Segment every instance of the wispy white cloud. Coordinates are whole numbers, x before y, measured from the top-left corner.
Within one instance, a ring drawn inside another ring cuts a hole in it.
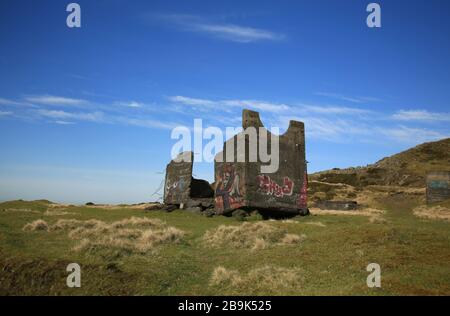
[[[77,74],[70,73],[66,75],[68,76],[68,77],[76,79],[84,80],[88,80],[89,78],[85,76]]]
[[[225,40],[241,43],[248,43],[262,41],[278,41],[284,39],[286,35],[264,29],[228,23],[224,23],[212,22],[197,16],[178,14],[161,14],[159,15],[152,15],[152,17],[169,23],[174,26],[178,27],[180,30],[201,33]]]
[[[85,112],[87,113],[79,112],[72,112],[57,110],[47,110],[41,109],[43,110],[37,110],[36,113],[41,116],[59,120],[63,120],[72,119],[82,121],[101,122],[105,121],[105,117],[103,112],[98,111],[94,112]]]
[[[175,103],[179,103],[187,105],[196,106],[204,106],[208,107],[217,105],[217,102],[205,99],[194,98],[182,96],[171,96],[167,98],[171,101]]]
[[[366,114],[373,113],[373,111],[365,109],[349,107],[337,106],[325,106],[317,105],[303,104],[299,104],[299,105],[303,111],[306,111],[314,113],[323,114],[336,114],[349,115]]]
[[[288,105],[284,104],[280,104],[262,101],[254,100],[225,100],[221,102],[225,105],[239,107],[243,107],[241,108],[247,107],[263,111],[272,112],[276,112],[289,110],[290,108]]]
[[[370,114],[375,112],[370,110],[359,108],[330,105],[322,105],[301,103],[293,105],[256,100],[241,100],[237,99],[223,100],[215,100],[194,98],[183,96],[172,96],[167,98],[172,102],[190,106],[202,107],[214,111],[225,111],[231,108],[248,108],[268,112],[278,113],[282,115],[287,111],[291,111],[291,113],[315,113],[325,115],[334,115],[338,114],[345,115],[355,115]]]
[[[294,115],[299,114],[312,113],[324,115],[358,115],[372,114],[376,113],[368,109],[331,105],[308,104],[302,103],[293,104],[277,103],[258,100],[241,100],[237,99],[223,100],[215,100],[194,98],[183,96],[172,96],[168,98],[171,102],[185,105],[199,107],[212,111],[226,111],[235,108],[247,108],[267,112],[277,113],[282,115],[288,111]]]
[[[118,101],[120,102],[115,102],[115,105],[127,107],[132,108],[141,108],[145,106],[145,104],[140,102],[132,101]]]
[[[282,40],[285,36],[281,34],[276,33],[266,30],[248,27],[241,26],[232,24],[199,24],[195,25],[195,29],[200,32],[205,32],[224,39],[236,42],[245,43],[268,40],[271,41]]]
[[[156,116],[154,112],[164,115],[162,109],[155,110],[146,103],[134,101],[113,101],[107,104],[95,102],[80,98],[68,98],[68,97],[45,94],[22,97],[23,102],[2,98],[0,98],[0,105],[6,106],[27,104],[31,107],[18,109],[16,113],[0,110],[0,116],[6,116],[14,114],[17,118],[25,121],[40,120],[44,120],[50,123],[61,125],[72,125],[81,122],[87,122],[105,124],[113,124],[135,126],[157,129],[171,129],[181,124],[174,123]],[[59,108],[55,109],[54,106],[64,107],[64,110]],[[90,105],[88,111],[85,105]],[[150,112],[154,113],[150,116]]]
[[[348,141],[350,136],[366,136],[370,135],[372,127],[365,123],[359,123],[355,122],[355,118],[359,118],[364,114],[373,114],[368,110],[356,108],[335,106],[325,106],[306,104],[300,104],[290,105],[282,103],[278,103],[254,100],[212,100],[208,99],[192,98],[184,96],[174,96],[168,98],[172,102],[196,108],[206,109],[208,115],[212,114],[211,121],[215,118],[223,124],[233,124],[230,126],[241,125],[241,117],[232,115],[237,115],[239,110],[246,108],[260,111],[263,122],[268,128],[273,127],[279,127],[282,132],[289,124],[289,120],[296,120],[305,122],[308,137],[324,140],[339,142]],[[224,115],[217,114],[229,110],[234,110]],[[233,118],[232,122],[229,118]]]
[[[171,129],[179,125],[175,123],[156,119],[139,117],[139,118],[121,115],[109,114],[100,111],[90,112],[71,112],[59,110],[46,110],[42,109],[34,112],[40,117],[53,119],[53,123],[64,125],[74,124],[82,121],[94,123],[102,123],[128,125],[148,128],[161,129]]]
[[[11,106],[18,106],[29,105],[28,103],[14,100],[4,98],[0,98],[0,105]]]
[[[312,116],[302,116],[298,117],[288,116],[279,116],[278,125],[283,126],[288,126],[290,120],[297,120],[305,123],[305,132],[307,136],[316,139],[337,142],[351,141],[355,136],[358,137],[367,136],[371,134],[371,128],[364,124],[357,124],[351,120],[339,118],[320,117]]]
[[[375,97],[361,96],[347,96],[342,94],[325,92],[316,92],[315,95],[329,97],[327,98],[332,98],[337,99],[342,101],[346,101],[356,103],[377,102],[383,101],[380,99]]]
[[[278,126],[282,129],[288,126],[289,120],[299,120],[305,123],[307,137],[335,142],[397,141],[407,143],[440,139],[448,135],[448,128],[437,125],[437,123],[450,121],[450,113],[440,113],[423,110],[401,110],[391,115],[384,113],[357,107],[334,105],[325,105],[310,103],[297,103],[289,104],[266,101],[246,99],[221,99],[199,98],[179,95],[167,97],[171,104],[167,107],[160,106],[156,109],[146,103],[135,101],[113,101],[106,105],[82,99],[77,99],[47,95],[26,97],[24,101],[39,104],[38,109],[23,108],[14,112],[5,110],[0,112],[0,116],[13,115],[19,119],[44,119],[55,124],[68,125],[83,121],[93,123],[127,125],[155,129],[171,129],[181,124],[171,121],[167,121],[168,113],[177,114],[170,117],[178,117],[181,122],[196,115],[201,117],[210,123],[220,126],[237,126],[241,124],[240,111],[245,108],[259,111],[263,120],[271,124],[266,127]],[[431,129],[422,128],[419,122],[436,122],[436,126]],[[10,105],[22,102],[8,99],[0,99],[0,102]],[[76,110],[77,105],[89,104],[90,110]],[[68,106],[64,110],[52,108],[56,104],[63,104]],[[395,120],[407,122],[407,126],[394,124]],[[194,111],[186,111],[186,106],[191,107]]]
[[[129,125],[147,128],[164,129],[172,129],[180,125],[180,124],[169,122],[163,120],[147,119],[138,118],[122,117],[116,117],[115,119],[117,122]]]
[[[208,108],[214,111],[224,111],[231,108],[248,108],[260,110],[262,111],[273,112],[285,111],[290,109],[289,105],[283,104],[279,104],[256,100],[214,100],[194,98],[183,96],[172,96],[168,98],[171,102],[183,104],[190,106],[196,106]]]
[[[171,102],[205,110],[207,114],[213,113],[214,116],[228,110],[234,110],[223,116],[227,117],[236,110],[246,108],[258,110],[266,120],[266,127],[278,126],[283,131],[289,124],[289,120],[297,120],[305,123],[306,134],[308,138],[338,143],[355,142],[373,142],[394,141],[406,143],[417,143],[421,141],[437,140],[446,137],[445,133],[434,130],[424,129],[419,126],[396,126],[384,113],[357,107],[350,107],[334,105],[304,104],[306,103],[289,104],[250,100],[216,100],[196,98],[192,98],[185,96],[168,97]],[[428,115],[435,119],[437,115]],[[444,120],[442,114],[440,120]]]
[[[85,105],[89,103],[87,100],[81,99],[70,98],[66,97],[49,95],[41,95],[39,96],[29,96],[24,99],[27,101],[33,103],[48,105],[61,106],[76,106]]]
[[[56,124],[61,125],[72,125],[76,123],[68,121],[57,120],[53,122]]]
[[[439,122],[437,121],[446,122],[450,122],[450,113],[446,113],[430,112],[426,110],[401,110],[392,115],[393,120],[410,121],[424,121]]]
[[[312,139],[323,140],[336,143],[344,143],[379,142],[394,141],[399,143],[414,144],[442,139],[450,136],[449,132],[440,131],[417,127],[400,126],[396,126],[381,124],[370,122],[359,122],[349,119],[310,116],[300,117],[283,116],[279,118],[278,124],[281,126],[288,126],[289,120],[295,120],[305,122],[305,132],[308,138]]]
[[[440,132],[432,130],[421,128],[414,128],[403,126],[392,128],[377,128],[378,132],[393,140],[400,142],[407,143],[420,143],[428,141],[433,141],[445,138],[450,136],[450,134],[444,134]]]

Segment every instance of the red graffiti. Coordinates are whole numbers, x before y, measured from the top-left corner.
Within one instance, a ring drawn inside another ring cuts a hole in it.
[[[298,201],[297,203],[299,208],[306,208],[307,206],[307,184],[308,182],[307,173],[305,170],[304,177],[302,187],[300,192],[298,196]]]
[[[260,191],[266,194],[277,196],[275,197],[291,196],[293,192],[294,182],[287,177],[283,177],[283,183],[281,186],[279,185],[268,176],[266,175],[259,175],[258,177],[259,187]]]
[[[222,211],[230,209],[234,209],[243,206],[243,201],[242,194],[243,188],[240,187],[240,180],[239,175],[236,171],[234,167],[230,165],[224,165],[223,168],[217,178],[216,177],[217,184],[215,192],[215,202],[216,210]]]

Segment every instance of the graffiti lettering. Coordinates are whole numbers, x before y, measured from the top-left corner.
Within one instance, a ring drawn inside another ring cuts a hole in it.
[[[291,196],[293,192],[294,182],[288,178],[290,177],[283,177],[283,183],[281,186],[274,181],[267,175],[259,175],[258,178],[259,190],[263,193],[269,195],[273,195],[277,197]]]
[[[177,181],[172,182],[174,183],[170,183],[168,180],[165,188],[165,196],[171,199],[175,197],[180,195],[184,189],[185,185],[185,180],[182,178],[181,178]]]
[[[307,188],[308,180],[307,173],[305,170],[304,177],[302,187],[298,196],[298,207],[301,208],[307,208]]]
[[[429,188],[434,189],[446,189],[448,188],[448,184],[447,181],[435,180],[433,180],[428,184]]]

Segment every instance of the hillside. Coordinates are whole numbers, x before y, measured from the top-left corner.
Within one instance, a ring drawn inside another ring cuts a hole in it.
[[[375,163],[365,167],[361,167],[342,169],[336,169],[319,172],[310,175],[310,180],[332,183],[338,183],[347,184],[356,187],[365,187],[371,185],[397,186],[421,188],[425,187],[425,176],[428,171],[433,171],[450,170],[450,137],[439,141],[425,143],[392,156],[386,157]]]

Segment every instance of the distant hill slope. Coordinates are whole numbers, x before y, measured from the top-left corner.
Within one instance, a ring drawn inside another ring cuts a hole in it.
[[[384,158],[377,162],[366,167],[361,167],[342,169],[336,169],[319,172],[310,175],[310,179],[323,182],[332,183],[342,183],[351,185],[355,187],[364,187],[368,185],[394,185],[408,187],[425,187],[425,176],[428,171],[435,171],[450,170],[450,137],[439,141],[425,143],[389,157]]]

